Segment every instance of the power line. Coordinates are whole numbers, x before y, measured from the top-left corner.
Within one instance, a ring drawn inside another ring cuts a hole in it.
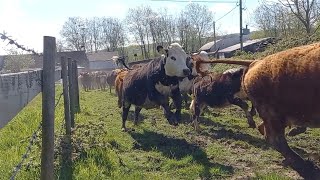
[[[209,0],[194,0],[196,1],[188,0],[149,0],[152,1],[158,1],[165,2],[163,1],[172,2],[185,2],[200,3],[235,3],[238,1],[225,1]]]
[[[221,17],[216,20],[215,22],[219,21],[220,20],[229,14],[238,7],[238,5],[236,6],[228,12]]]

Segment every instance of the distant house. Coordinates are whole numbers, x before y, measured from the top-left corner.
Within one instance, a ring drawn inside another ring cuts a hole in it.
[[[87,68],[89,64],[88,58],[87,57],[85,51],[68,51],[64,52],[57,52],[56,63],[56,65],[60,65],[61,59],[61,57],[70,58],[77,61],[77,65],[83,67]],[[42,68],[43,66],[43,55],[37,56],[38,55],[33,55],[35,59],[35,68]]]
[[[208,43],[202,46],[199,50],[200,51],[205,51],[209,53],[211,52],[215,52],[219,47],[220,50],[234,45],[240,43],[240,40],[239,33],[237,34],[232,34],[224,36],[223,35],[220,39],[216,40],[216,46],[214,42],[214,41]],[[250,36],[248,35],[243,35],[243,41],[249,40],[250,38]]]
[[[68,52],[57,52],[57,55],[55,61],[56,66],[59,66],[61,61],[61,57],[70,58],[73,60],[76,60],[77,62],[78,67],[81,67],[88,68],[89,64],[88,58],[87,57],[85,51],[70,51]],[[2,70],[5,64],[5,59],[8,57],[13,58],[14,60],[15,56],[16,56],[20,59],[25,57],[26,58],[30,58],[30,57],[34,60],[34,64],[29,67],[29,68],[33,69],[42,68],[43,66],[43,54],[38,55],[30,54],[24,54],[20,55],[9,55],[0,56],[0,66],[1,70]]]
[[[112,70],[118,68],[116,64],[113,60],[112,58],[115,56],[118,56],[118,52],[109,52],[105,50],[101,50],[101,51],[87,53],[87,56],[89,60],[89,70],[92,71],[104,70],[107,71]]]
[[[274,39],[275,38],[268,37],[266,38],[257,39],[251,40],[247,40],[243,42],[243,51],[247,52],[251,52],[253,53],[259,51],[259,49],[263,48],[264,47],[269,43],[272,43]],[[218,52],[218,57],[221,58],[228,58],[232,57],[237,50],[240,50],[240,43],[239,43],[232,46],[222,49],[221,48]]]

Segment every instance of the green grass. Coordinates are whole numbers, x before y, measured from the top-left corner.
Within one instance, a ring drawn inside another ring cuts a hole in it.
[[[63,136],[60,129],[63,115],[63,98],[56,110],[56,139],[55,172],[56,179],[74,179],[78,180],[99,179],[179,179],[234,179],[241,178],[277,180],[282,179],[300,179],[298,175],[289,168],[284,168],[281,164],[282,158],[280,154],[268,146],[257,130],[249,129],[243,114],[239,108],[233,107],[222,109],[212,109],[202,117],[200,124],[202,129],[200,134],[195,133],[190,123],[188,110],[182,110],[183,122],[175,128],[167,123],[160,109],[141,110],[141,121],[138,126],[134,127],[132,121],[132,112],[129,116],[127,127],[135,128],[135,131],[127,132],[121,132],[121,111],[117,107],[117,96],[108,92],[97,91],[85,92],[80,92],[81,113],[76,116],[77,127],[74,129],[72,138]],[[28,143],[28,139],[39,124],[41,117],[41,97],[39,96],[30,103],[19,115],[0,131],[0,175],[0,179],[9,179],[14,166],[19,162]],[[315,162],[319,163],[320,131],[315,129],[308,129],[307,133],[288,139],[289,144],[306,159],[307,154],[313,157]],[[32,147],[31,157],[34,161],[27,160],[22,169],[18,174],[16,179],[40,179],[40,153],[41,141]],[[58,87],[57,96],[62,92]],[[151,123],[153,118],[157,123]],[[70,151],[70,141],[73,147]],[[27,163],[31,164],[27,169]]]

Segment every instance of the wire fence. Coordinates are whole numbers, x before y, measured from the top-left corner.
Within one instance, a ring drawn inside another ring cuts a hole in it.
[[[20,162],[15,166],[11,176],[10,179],[10,180],[14,180],[19,171],[21,170],[23,166],[22,166],[25,161],[29,156],[33,145],[39,140],[38,135],[40,132],[42,127],[42,123],[41,121],[37,128],[33,133],[31,137],[28,145],[26,149],[26,151],[22,156]],[[59,105],[61,98],[63,94],[64,93],[61,93],[55,105],[56,108]]]
[[[0,38],[4,41],[8,41],[8,44],[6,45],[12,44],[10,45],[15,45],[16,47],[17,48],[26,52],[31,53],[35,55],[41,55],[38,53],[33,49],[26,47],[25,46],[20,44],[15,40],[12,38],[6,35],[6,33],[0,33],[1,38],[0,36]]]

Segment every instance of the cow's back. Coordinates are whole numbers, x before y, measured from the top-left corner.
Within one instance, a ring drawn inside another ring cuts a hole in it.
[[[142,106],[144,103],[146,99],[147,95],[148,87],[147,88],[149,82],[148,80],[148,76],[150,76],[153,72],[154,74],[154,62],[153,64],[152,61],[147,64],[137,69],[129,70],[124,79],[123,80],[123,99],[128,102],[137,105]]]
[[[308,121],[320,116],[320,102],[320,85],[319,81],[320,77],[320,44],[309,45],[295,48],[269,56],[262,60],[255,62],[245,75],[243,82],[244,89],[248,95],[250,97],[260,104],[263,103],[273,107],[277,112],[286,116],[286,118],[302,119]]]

